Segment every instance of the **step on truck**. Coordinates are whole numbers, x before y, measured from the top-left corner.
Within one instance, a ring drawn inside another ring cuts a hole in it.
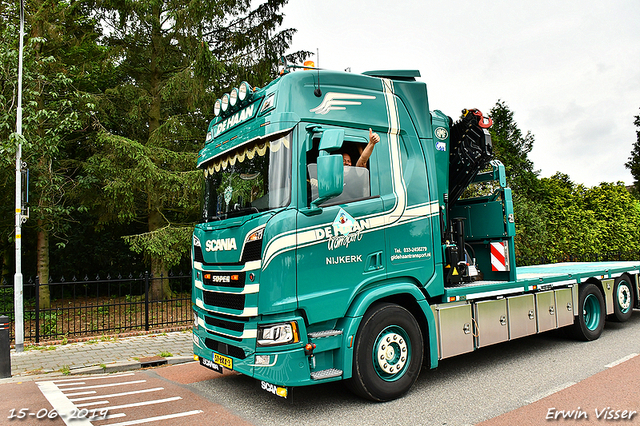
[[[566,326],[581,340],[596,340],[603,331],[605,320],[626,321],[639,306],[638,262],[569,263],[516,267],[514,246],[515,222],[511,192],[506,183],[504,166],[493,158],[489,128],[492,120],[469,108],[455,121],[438,110],[430,111],[426,84],[418,81],[418,70],[374,71],[361,74],[289,68],[264,88],[254,88],[245,82],[218,100],[197,165],[204,173],[202,221],[194,229],[192,253],[193,270],[194,354],[201,364],[220,372],[227,368],[256,379],[265,391],[290,399],[293,388],[341,380],[358,395],[379,402],[400,397],[410,389],[423,367],[436,368],[440,360],[502,342]],[[345,165],[346,153],[357,162],[376,134],[380,139],[366,159],[356,166]],[[481,186],[486,191],[469,190]]]

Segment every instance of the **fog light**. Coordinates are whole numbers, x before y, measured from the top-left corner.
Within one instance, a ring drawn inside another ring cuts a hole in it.
[[[255,358],[255,365],[269,365],[271,361],[271,357],[268,355],[256,355]]]

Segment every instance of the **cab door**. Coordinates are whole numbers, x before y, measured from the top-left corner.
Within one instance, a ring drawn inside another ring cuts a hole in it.
[[[380,133],[381,140],[376,146],[366,167],[343,167],[343,192],[338,196],[327,200],[315,209],[312,203],[318,196],[317,158],[320,153],[318,149],[321,133],[309,134],[303,126],[299,126],[299,138],[308,140],[306,148],[301,150],[299,182],[307,183],[302,185],[298,202],[302,205],[297,214],[297,287],[299,308],[305,311],[311,324],[343,317],[354,295],[366,284],[385,278],[386,272],[386,258],[384,204],[380,194],[380,180],[386,178],[380,174],[379,162],[382,152],[387,149],[387,136]],[[369,136],[368,131],[345,128],[343,145],[334,151],[333,155],[351,154],[352,164],[356,164],[360,149],[366,146]]]

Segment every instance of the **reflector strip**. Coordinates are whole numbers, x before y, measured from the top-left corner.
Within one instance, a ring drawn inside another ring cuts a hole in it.
[[[492,271],[507,271],[506,264],[505,247],[502,242],[493,242],[489,245],[491,245],[491,259]]]

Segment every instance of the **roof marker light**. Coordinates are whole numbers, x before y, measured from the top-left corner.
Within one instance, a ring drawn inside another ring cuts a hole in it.
[[[225,112],[228,110],[229,106],[230,98],[229,94],[225,94],[221,99],[221,103],[222,111]]]
[[[229,98],[230,106],[232,107],[236,106],[236,105],[238,101],[239,93],[237,88],[234,88],[230,93],[230,100]]]
[[[253,93],[253,91],[250,85],[246,82],[242,82],[238,90],[238,96],[240,101],[244,101],[248,99]]]

